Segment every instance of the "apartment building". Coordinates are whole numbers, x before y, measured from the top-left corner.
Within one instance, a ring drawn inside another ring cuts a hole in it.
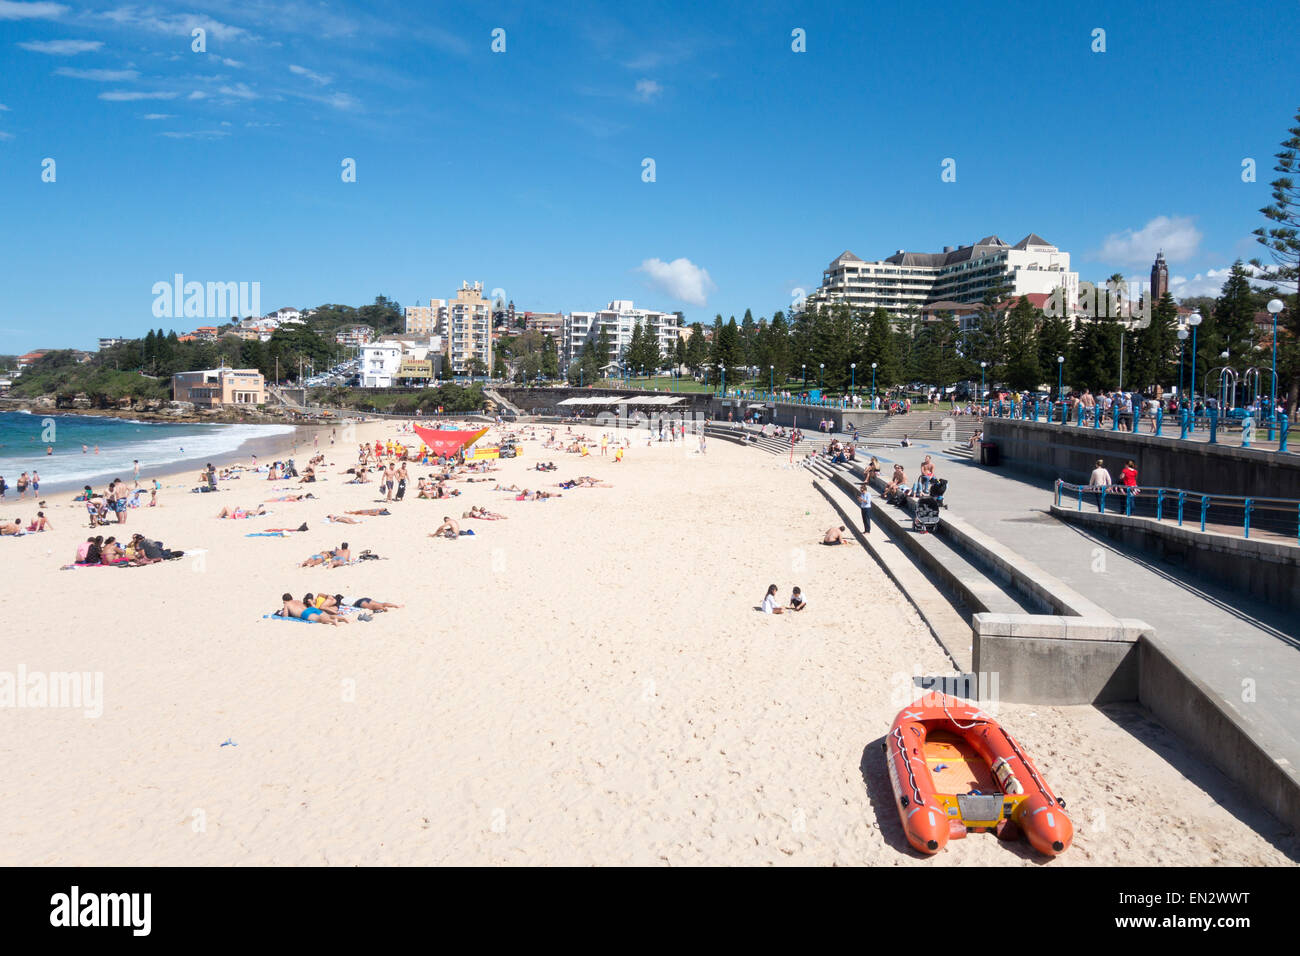
[[[672,354],[680,333],[681,324],[677,314],[635,308],[632,300],[612,300],[605,309],[589,312],[573,312],[564,317],[562,328],[561,359],[565,365],[579,358],[588,340],[598,342],[601,329],[607,330],[610,347],[609,355],[602,357],[602,365],[620,362],[631,342],[633,332],[637,323],[657,337],[661,354]]]
[[[848,250],[835,259],[824,272],[821,287],[806,299],[806,308],[846,303],[856,310],[870,311],[882,307],[895,316],[918,314],[933,303],[979,303],[991,288],[1005,287],[1011,295],[1048,294],[1062,287],[1069,310],[1077,303],[1079,281],[1077,272],[1070,271],[1070,256],[1033,232],[1012,246],[993,234],[967,246],[945,247],[939,254],[901,251],[880,261],[866,262]]]
[[[478,359],[487,370],[492,370],[493,345],[492,332],[492,302],[483,296],[483,285],[481,281],[472,283],[463,282],[454,299],[448,301],[446,325],[447,350],[453,374],[458,376],[470,374],[472,361]]]
[[[565,319],[565,314],[558,312],[551,313],[539,312],[523,312],[524,331],[533,331],[551,335],[559,342],[562,338]]]
[[[407,306],[404,311],[405,321],[405,332],[410,335],[427,336],[443,332],[446,328],[448,302],[444,299],[431,299],[427,306]]]
[[[347,347],[358,347],[370,343],[374,336],[374,329],[368,326],[358,325],[359,326],[346,327],[338,330],[335,335],[336,343]]]

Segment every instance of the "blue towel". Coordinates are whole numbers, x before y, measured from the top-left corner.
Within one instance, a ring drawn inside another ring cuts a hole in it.
[[[263,619],[267,619],[290,622],[305,623],[311,623],[300,618],[285,617],[277,614],[262,614]]]

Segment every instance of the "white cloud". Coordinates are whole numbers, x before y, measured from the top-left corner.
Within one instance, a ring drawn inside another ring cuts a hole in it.
[[[150,113],[148,114],[144,114],[139,118],[150,121],[154,121],[174,118],[174,114]]]
[[[31,41],[21,42],[16,45],[22,48],[34,52],[44,53],[52,55],[73,55],[85,52],[90,52],[100,49],[103,45],[102,41],[58,40],[50,41]]]
[[[62,67],[55,70],[57,75],[100,82],[113,82],[128,81],[138,79],[140,74],[135,70],[81,69]]]
[[[232,26],[203,15],[191,13],[166,16],[159,15],[151,9],[138,10],[132,7],[121,7],[96,15],[102,19],[110,21],[119,26],[149,30],[169,35],[190,37],[195,28],[205,29],[208,38],[223,41],[255,39],[249,32],[240,27]]]
[[[199,100],[207,98],[208,94],[205,92],[196,90],[190,93],[187,99],[192,100]]]
[[[67,12],[68,8],[60,4],[47,2],[11,2],[11,0],[0,0],[0,20],[45,19],[54,19]]]
[[[686,258],[678,258],[669,263],[656,258],[643,260],[638,270],[648,275],[652,286],[674,298],[692,305],[702,306],[707,303],[708,294],[717,288],[706,270],[695,265]]]
[[[226,66],[234,68],[241,68],[245,65],[243,62],[228,58],[223,57],[219,60]]]
[[[1169,291],[1176,300],[1194,296],[1218,296],[1231,271],[1228,266],[1221,269],[1211,269],[1203,273],[1198,273],[1191,278],[1175,275],[1169,278]]]
[[[298,65],[291,65],[287,68],[293,73],[302,76],[320,85],[327,85],[332,82],[332,77],[318,73]]]
[[[285,90],[288,95],[329,106],[336,109],[347,111],[361,110],[361,101],[349,94],[340,92],[324,95],[319,95],[296,91]]]
[[[157,135],[169,138],[176,139],[214,139],[230,135],[228,131],[224,130],[199,130],[188,132],[175,132],[173,131],[163,132]]]
[[[7,105],[3,104],[0,104],[0,111],[9,111],[10,109]]]
[[[1093,257],[1106,262],[1129,265],[1150,264],[1158,252],[1163,251],[1168,261],[1187,260],[1196,254],[1202,235],[1195,227],[1192,217],[1174,217],[1158,216],[1136,231],[1130,229],[1108,235]]]
[[[250,100],[259,98],[259,95],[244,83],[239,83],[234,86],[224,86],[218,89],[218,93],[240,99]]]
[[[159,91],[149,92],[127,91],[111,91],[98,94],[101,100],[113,102],[128,102],[144,100],[171,100],[180,94],[174,92],[165,92]]]
[[[649,79],[642,79],[637,81],[635,88],[638,98],[645,102],[649,102],[662,93],[663,88],[660,84],[653,80]]]
[[[5,132],[0,132],[0,139],[5,141],[13,139],[13,135],[9,133]]]

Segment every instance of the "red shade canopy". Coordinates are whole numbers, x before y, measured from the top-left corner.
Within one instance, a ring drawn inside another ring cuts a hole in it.
[[[445,455],[455,454],[461,447],[474,443],[488,431],[486,427],[476,431],[458,430],[433,430],[414,424],[413,430],[434,453]]]

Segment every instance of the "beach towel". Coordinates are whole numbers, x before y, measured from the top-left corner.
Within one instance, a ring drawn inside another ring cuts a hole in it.
[[[243,536],[247,537],[285,537],[291,532],[281,531],[265,531],[259,532],[248,533]]]
[[[263,619],[291,622],[302,623],[306,624],[312,622],[299,618],[291,617],[287,617],[277,614],[266,614],[262,615]]]

